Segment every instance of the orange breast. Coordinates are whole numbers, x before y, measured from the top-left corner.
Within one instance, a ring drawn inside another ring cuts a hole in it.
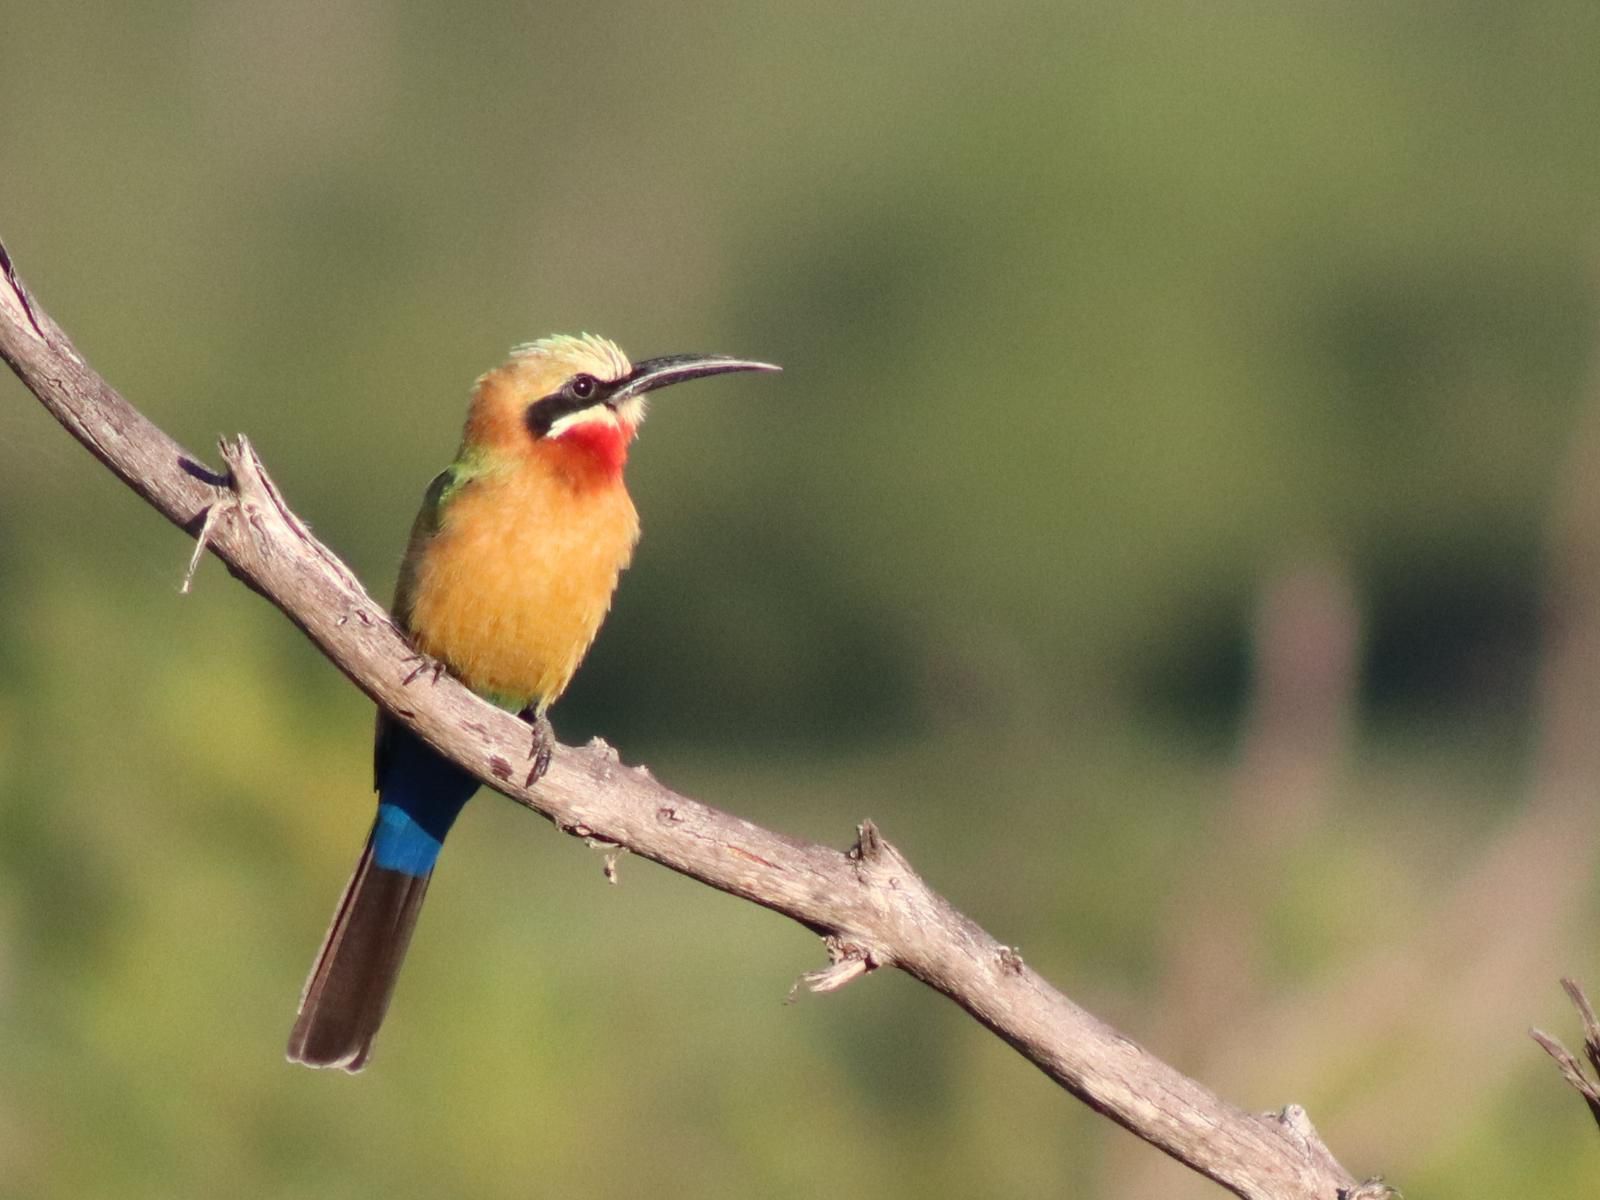
[[[448,502],[442,525],[421,551],[409,624],[418,649],[443,660],[471,688],[509,706],[537,705],[541,712],[564,691],[605,618],[620,571],[627,566],[639,534],[638,517],[619,476],[600,486],[575,486],[571,478],[525,466],[473,481]]]

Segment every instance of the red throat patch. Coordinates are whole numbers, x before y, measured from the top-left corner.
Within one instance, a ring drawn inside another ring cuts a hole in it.
[[[619,477],[626,462],[632,431],[625,426],[608,421],[586,421],[568,429],[558,437],[547,442],[562,466],[577,476],[590,476],[594,482],[608,482]]]

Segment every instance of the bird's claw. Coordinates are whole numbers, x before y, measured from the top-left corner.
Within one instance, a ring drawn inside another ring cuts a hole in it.
[[[532,756],[533,762],[524,786],[531,786],[545,775],[551,763],[551,749],[547,746],[539,746]]]
[[[403,662],[417,664],[406,676],[402,681],[402,686],[407,686],[422,675],[431,671],[430,685],[436,685],[445,670],[445,665],[441,660],[433,659],[421,654],[414,654],[406,658]]]
[[[532,724],[532,738],[528,757],[531,762],[531,768],[523,786],[531,786],[544,776],[550,766],[555,739],[553,728],[546,717],[525,711],[521,716]]]

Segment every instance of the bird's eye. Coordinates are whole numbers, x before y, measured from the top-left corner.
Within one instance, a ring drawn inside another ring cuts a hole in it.
[[[572,378],[568,385],[570,393],[575,399],[584,400],[590,399],[597,393],[599,385],[596,379],[592,375],[580,373]]]

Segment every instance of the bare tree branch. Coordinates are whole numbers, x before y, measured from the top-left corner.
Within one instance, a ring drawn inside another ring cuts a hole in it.
[[[221,446],[228,473],[220,476],[154,426],[86,365],[63,332],[29,295],[0,244],[0,355],[60,422],[125,483],[198,541],[195,559],[207,547],[240,579],[283,611],[360,689],[485,783],[579,837],[624,848],[713,887],[779,912],[823,936],[832,965],[803,979],[814,991],[834,990],[877,967],[894,966],[947,996],[1086,1104],[1237,1195],[1255,1200],[1363,1200],[1389,1193],[1378,1180],[1360,1184],[1335,1161],[1298,1105],[1262,1116],[1237,1109],[1080,1008],[929,887],[868,821],[848,852],[783,836],[678,794],[655,781],[644,767],[626,768],[604,742],[556,750],[549,772],[535,789],[526,788],[531,740],[527,725],[479,699],[452,678],[417,669],[418,657],[381,607],[286,505],[249,443],[242,437]]]

